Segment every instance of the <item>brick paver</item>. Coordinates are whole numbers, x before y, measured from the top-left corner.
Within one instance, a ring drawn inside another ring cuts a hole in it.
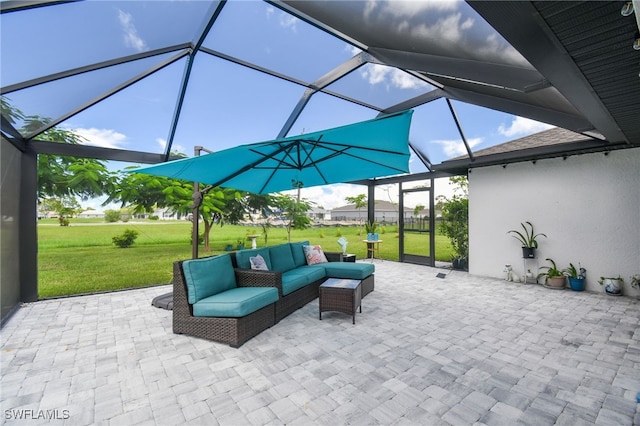
[[[466,425],[634,425],[640,421],[636,395],[640,390],[640,301],[631,297],[610,297],[602,294],[547,290],[541,286],[510,283],[453,271],[444,279],[437,278],[438,269],[387,261],[376,264],[376,290],[365,298],[355,326],[346,315],[328,312],[319,322],[317,299],[237,349],[171,332],[171,312],[151,307],[151,298],[171,290],[167,286],[38,302],[22,306],[1,330],[0,416],[5,424],[88,424],[294,425],[323,424]]]

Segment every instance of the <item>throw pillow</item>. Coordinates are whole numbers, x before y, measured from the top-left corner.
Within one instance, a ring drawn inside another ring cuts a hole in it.
[[[320,245],[314,245],[316,246],[307,245],[303,246],[303,247],[308,266],[309,265],[323,263],[327,263],[328,261]]]
[[[268,271],[268,268],[264,259],[261,255],[258,254],[258,255],[254,257],[250,257],[250,262],[252,271],[253,270],[263,270]]]

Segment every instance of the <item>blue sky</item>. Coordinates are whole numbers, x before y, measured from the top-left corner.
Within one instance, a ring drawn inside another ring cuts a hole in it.
[[[205,2],[88,1],[2,15],[2,86],[75,67],[192,40],[196,26],[210,5]],[[276,137],[303,93],[305,88],[199,52],[196,58],[172,149],[191,155],[196,144],[215,151],[239,144],[268,140]],[[205,46],[307,82],[312,82],[358,53],[358,49],[319,30],[263,2],[232,0],[227,4],[206,40]],[[166,143],[179,85],[185,70],[185,60],[181,60],[62,122],[61,126],[79,132],[91,145],[162,153]],[[519,60],[517,53],[508,46],[462,1],[421,2],[395,3],[393,8],[385,2],[369,2],[384,11],[386,19],[401,26],[417,16],[429,16],[418,26],[412,26],[412,36],[426,36],[466,46],[471,41],[480,43],[486,54]],[[171,57],[171,53],[156,58],[113,67],[9,94],[9,98],[25,113],[56,117],[89,101],[114,84],[122,84],[148,67]],[[330,90],[349,96],[361,98],[375,106],[386,107],[429,90],[429,85],[406,73],[384,66],[368,64],[330,86]],[[469,144],[476,150],[545,130],[551,126],[504,113],[454,101],[454,105]],[[462,141],[445,101],[441,99],[414,109],[410,140],[437,163],[464,153]],[[374,118],[378,112],[319,92],[313,96],[288,135],[295,135]],[[303,189],[303,196],[326,208],[345,205],[344,196],[362,194],[366,189],[351,185],[334,185],[329,187]],[[410,166],[413,172],[426,171],[415,158]],[[448,184],[438,184],[437,193],[449,194]],[[98,200],[83,205],[100,208]],[[113,163],[111,168],[120,169],[127,164]]]

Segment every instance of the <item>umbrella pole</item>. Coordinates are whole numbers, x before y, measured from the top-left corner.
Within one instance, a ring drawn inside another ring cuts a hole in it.
[[[202,195],[199,191],[199,182],[194,182],[193,204],[192,223],[192,258],[197,260],[198,256],[198,250],[199,224],[199,207],[201,203]]]
[[[198,182],[194,182],[194,189],[192,197],[193,199],[192,209],[193,207],[192,220],[192,259],[198,259],[199,229],[199,208],[202,202],[204,195],[205,191],[200,192]],[[208,153],[214,152],[209,150],[201,146],[194,146],[194,156],[200,156],[201,151],[204,151]]]

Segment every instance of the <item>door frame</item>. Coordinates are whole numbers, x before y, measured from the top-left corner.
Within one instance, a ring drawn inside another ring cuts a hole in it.
[[[435,224],[434,179],[430,178],[430,187],[423,187],[404,189],[402,187],[402,182],[399,182],[399,209],[398,222],[399,244],[399,256],[400,262],[413,263],[435,267]],[[417,192],[428,192],[429,206],[429,256],[420,255],[405,253],[404,246],[404,196],[408,193],[415,193]]]

